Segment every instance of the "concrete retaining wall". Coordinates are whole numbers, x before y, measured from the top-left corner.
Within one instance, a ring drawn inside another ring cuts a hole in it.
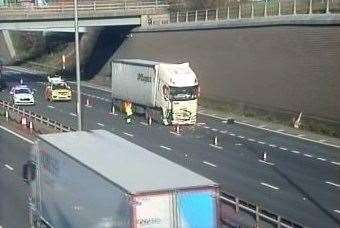
[[[311,25],[289,25],[287,26],[274,26],[208,29],[204,30],[162,31],[137,31],[132,33],[114,54],[113,58],[138,58],[159,60],[169,62],[189,62],[198,76],[200,81],[202,94],[207,97],[219,100],[231,100],[267,109],[292,112],[303,112],[308,115],[340,122],[340,91],[338,87],[340,83],[340,26],[324,25],[315,26]],[[102,72],[109,73],[108,69]]]

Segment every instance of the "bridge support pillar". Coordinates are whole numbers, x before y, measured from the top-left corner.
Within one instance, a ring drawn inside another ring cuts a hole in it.
[[[230,19],[230,9],[228,5],[227,10],[227,19]]]
[[[239,2],[239,6],[238,19],[241,19],[242,17],[242,13],[241,2]]]
[[[311,0],[309,0],[309,14],[312,15],[313,13],[313,1]]]
[[[15,60],[16,58],[16,52],[11,38],[10,34],[8,30],[2,30],[2,31],[6,45],[9,53],[12,60]]]
[[[251,17],[253,20],[254,16],[254,4],[252,1],[251,6]]]
[[[295,17],[297,14],[297,10],[296,6],[297,4],[296,0],[294,0],[293,7],[293,13]]]
[[[330,4],[329,0],[327,0],[326,3],[326,13],[329,14],[330,12]]]
[[[281,1],[279,0],[278,3],[278,16],[281,16]]]
[[[267,0],[265,1],[264,10],[264,17],[267,17]]]

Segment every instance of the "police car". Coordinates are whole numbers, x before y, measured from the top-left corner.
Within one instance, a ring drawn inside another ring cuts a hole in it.
[[[34,95],[33,97],[34,92],[26,85],[17,85],[19,86],[14,86],[10,91],[10,95],[12,96],[12,100],[15,105],[33,105],[35,104]]]

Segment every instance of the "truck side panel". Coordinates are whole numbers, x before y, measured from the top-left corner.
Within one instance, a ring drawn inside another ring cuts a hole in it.
[[[54,147],[40,140],[39,145],[41,197],[39,210],[42,217],[55,228],[60,227],[88,228],[99,227],[116,227],[120,228],[131,227],[131,209],[128,196],[123,190],[117,187],[96,173],[72,159]]]
[[[155,106],[155,95],[156,91],[157,75],[154,67],[150,66],[136,65],[126,63],[116,62],[112,62],[112,94],[113,98],[124,100],[130,100],[134,103],[146,106],[153,107]]]

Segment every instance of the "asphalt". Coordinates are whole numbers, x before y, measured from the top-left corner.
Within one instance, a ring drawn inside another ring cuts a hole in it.
[[[22,180],[22,166],[29,158],[29,153],[31,146],[31,144],[4,130],[0,127],[0,200],[0,227],[7,228],[28,228],[28,218],[27,201],[28,185]]]
[[[277,214],[310,227],[340,227],[340,198],[338,197],[340,189],[340,150],[335,148],[303,140],[237,124],[228,125],[220,119],[201,115],[198,116],[198,126],[180,128],[180,135],[173,133],[174,129],[157,123],[147,126],[143,117],[135,116],[132,124],[128,125],[121,114],[113,116],[109,114],[110,93],[103,91],[83,86],[82,90],[84,101],[88,98],[92,107],[83,107],[84,126],[87,130],[96,129],[106,129],[183,166],[220,183],[223,191],[230,193],[251,202],[256,203]],[[8,69],[5,76],[13,82],[18,81],[21,77],[36,91],[35,96],[37,104],[27,109],[76,128],[76,117],[71,114],[76,112],[75,101],[49,103],[43,99],[42,93],[44,85],[40,78],[29,74],[24,74]],[[10,101],[8,90],[0,93],[1,98]],[[265,151],[267,155],[267,164],[259,161]],[[213,146],[213,140],[216,135],[219,142],[217,146]]]

